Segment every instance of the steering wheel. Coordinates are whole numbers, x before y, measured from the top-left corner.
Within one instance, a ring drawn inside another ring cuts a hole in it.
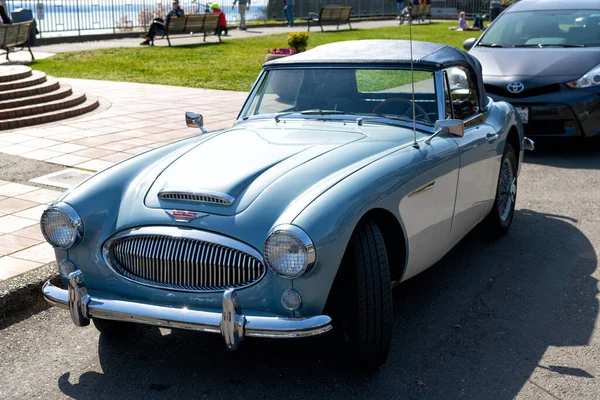
[[[385,100],[381,102],[373,109],[372,113],[377,113],[377,111],[387,104],[390,103],[394,102],[398,102],[407,103],[412,109],[413,103],[414,105],[416,110],[425,117],[426,121],[430,123],[431,123],[431,121],[428,115],[424,109],[415,103],[414,104],[411,100],[403,99],[405,98],[393,97],[395,98],[390,98]]]

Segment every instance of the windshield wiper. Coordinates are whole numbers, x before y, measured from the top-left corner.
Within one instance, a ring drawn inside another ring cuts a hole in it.
[[[516,48],[527,48],[536,47],[540,48],[545,47],[552,47],[571,48],[575,48],[586,47],[585,45],[579,44],[525,44],[521,45],[514,45],[511,47]]]
[[[278,122],[280,121],[279,118],[282,117],[295,113],[295,111],[289,111],[287,112],[283,112],[275,114],[274,117],[275,121]]]
[[[334,110],[333,110],[311,109],[313,110],[307,110],[300,112],[300,114],[307,115],[329,115],[348,114],[344,111],[336,110]]]
[[[380,115],[378,116],[371,116],[361,117],[356,120],[356,121],[359,126],[363,124],[363,122],[386,122],[385,120],[397,121],[404,122],[413,122],[412,118],[404,117],[395,117]]]
[[[503,46],[498,44],[492,43],[480,43],[476,46],[479,47],[484,47],[501,48],[505,46]]]

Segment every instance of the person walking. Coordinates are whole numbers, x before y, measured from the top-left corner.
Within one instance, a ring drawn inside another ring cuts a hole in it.
[[[237,2],[238,6],[238,10],[240,15],[240,29],[242,30],[246,30],[246,25],[245,14],[248,9],[249,11],[251,0],[234,0],[232,7],[233,10]]]
[[[288,22],[288,26],[293,27],[294,25],[294,14],[293,12],[295,4],[295,0],[283,0],[284,6],[284,13]]]

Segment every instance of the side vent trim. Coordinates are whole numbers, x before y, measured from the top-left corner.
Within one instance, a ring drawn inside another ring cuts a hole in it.
[[[226,205],[229,206],[233,204],[236,199],[226,194],[212,191],[204,191],[194,192],[187,190],[170,189],[168,190],[161,190],[158,195],[158,198],[162,200],[177,201],[187,201],[203,203]]]

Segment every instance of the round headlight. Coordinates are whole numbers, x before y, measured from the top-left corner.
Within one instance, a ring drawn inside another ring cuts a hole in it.
[[[265,242],[264,251],[265,261],[269,267],[282,277],[291,279],[299,277],[306,272],[308,268],[314,264],[316,257],[314,246],[310,238],[304,231],[297,227],[292,225],[282,225],[274,228],[269,235]]]
[[[82,234],[82,228],[81,219],[73,208],[64,203],[61,203],[46,209],[42,215],[40,223],[42,232],[45,238],[52,246],[67,249],[75,244]]]

